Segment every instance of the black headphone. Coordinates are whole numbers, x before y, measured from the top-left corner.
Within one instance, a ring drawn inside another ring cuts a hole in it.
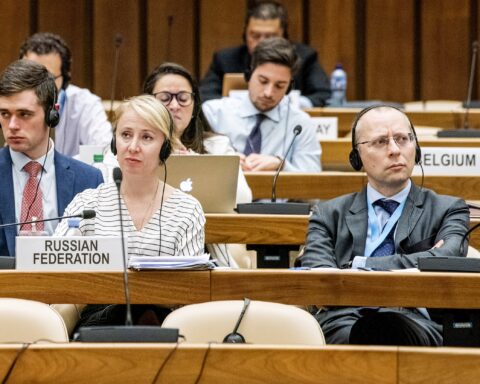
[[[160,164],[164,164],[170,155],[172,150],[171,143],[171,139],[174,133],[174,122],[172,117],[169,111],[165,108],[167,111],[169,118],[168,138],[167,136],[160,150],[159,155]],[[116,133],[116,127],[115,127],[110,147],[113,154],[116,155],[117,153],[115,131]]]
[[[349,155],[349,160],[352,167],[355,171],[360,171],[363,165],[358,149],[356,147],[356,128],[361,117],[371,110],[379,108],[386,107],[394,109],[400,112],[405,115],[410,125],[410,128],[414,136],[415,144],[416,145],[415,152],[415,164],[419,164],[421,161],[421,151],[413,124],[405,113],[399,108],[395,106],[387,104],[377,104],[368,107],[359,112],[353,123],[352,128],[352,149]]]
[[[248,67],[244,72],[244,78],[247,83],[250,81],[253,71],[251,67]],[[291,90],[292,90],[294,86],[294,83],[293,74],[292,77],[287,89],[285,93],[285,95],[289,94]]]
[[[46,107],[45,109],[44,120],[46,124],[49,128],[55,128],[58,124],[60,120],[60,115],[58,110],[57,109],[57,90],[55,82],[53,85],[54,87],[54,92],[53,101],[52,105]]]
[[[244,298],[244,304],[242,310],[235,326],[232,332],[225,336],[223,340],[223,343],[235,343],[237,344],[246,342],[244,336],[238,332],[238,329],[245,314],[250,304],[250,299],[246,298]]]

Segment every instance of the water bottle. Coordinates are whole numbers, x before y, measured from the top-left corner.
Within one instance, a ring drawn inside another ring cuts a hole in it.
[[[69,218],[68,221],[68,229],[65,235],[66,236],[84,236],[79,228],[81,218]]]
[[[330,105],[333,106],[342,106],[346,103],[347,75],[343,68],[342,64],[338,63],[335,68],[331,75],[330,83],[332,95],[331,94]]]
[[[107,166],[103,163],[104,159],[104,158],[103,154],[94,154],[93,159],[94,160],[93,167],[94,167],[100,170],[103,176],[104,182],[108,182],[109,178],[109,174]]]
[[[47,231],[37,229],[37,226],[35,221],[37,221],[37,217],[32,215],[32,219],[33,223],[31,223],[31,230],[23,230],[21,226],[21,228],[19,232],[19,236],[47,236],[49,235]]]

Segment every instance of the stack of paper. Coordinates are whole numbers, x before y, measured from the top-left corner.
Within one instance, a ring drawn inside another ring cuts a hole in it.
[[[131,256],[129,260],[128,267],[137,270],[151,269],[174,270],[203,270],[212,269],[216,266],[209,260],[210,256],[208,253],[200,256]]]

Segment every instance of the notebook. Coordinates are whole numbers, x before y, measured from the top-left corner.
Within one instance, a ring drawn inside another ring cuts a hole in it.
[[[184,192],[192,195],[200,202],[205,213],[234,213],[234,209],[236,205],[236,198],[239,167],[239,157],[236,155],[171,155],[166,162],[167,170],[167,184],[179,189]],[[163,181],[164,174],[163,167],[161,167],[160,177]]]

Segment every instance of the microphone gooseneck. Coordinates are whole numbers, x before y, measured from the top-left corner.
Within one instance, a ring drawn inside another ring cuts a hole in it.
[[[120,223],[121,246],[122,248],[123,272],[124,278],[124,288],[126,308],[126,315],[125,326],[131,326],[133,325],[130,300],[128,276],[126,258],[126,252],[125,247],[123,222],[120,191],[121,184],[123,177],[121,169],[118,167],[113,168],[113,178],[118,190],[117,196],[118,198],[118,204]]]
[[[301,125],[297,125],[293,130],[294,137],[293,137],[287,150],[275,174],[272,186],[272,195],[271,202],[276,202],[276,189],[277,181],[280,171],[282,170],[287,157],[292,148],[294,142],[297,137],[302,131],[302,127]]]
[[[0,229],[5,228],[12,226],[18,226],[18,225],[22,226],[26,224],[31,224],[35,223],[66,219],[71,218],[75,218],[90,219],[95,217],[97,213],[93,210],[83,210],[80,214],[70,215],[58,217],[39,220],[35,220],[23,222],[19,222],[2,224],[0,225]]]
[[[472,55],[469,80],[468,86],[466,106],[465,113],[463,128],[466,129],[470,128],[469,125],[469,113],[471,106],[471,101],[473,89],[473,84],[476,71],[476,64],[477,56],[479,45],[479,41],[474,41],[472,44]]]
[[[112,78],[111,98],[110,103],[110,110],[109,117],[112,117],[113,111],[113,105],[115,98],[116,84],[117,80],[118,64],[119,59],[120,49],[123,43],[123,38],[122,34],[118,33],[115,35],[114,42],[114,47],[115,49],[113,65]]]

